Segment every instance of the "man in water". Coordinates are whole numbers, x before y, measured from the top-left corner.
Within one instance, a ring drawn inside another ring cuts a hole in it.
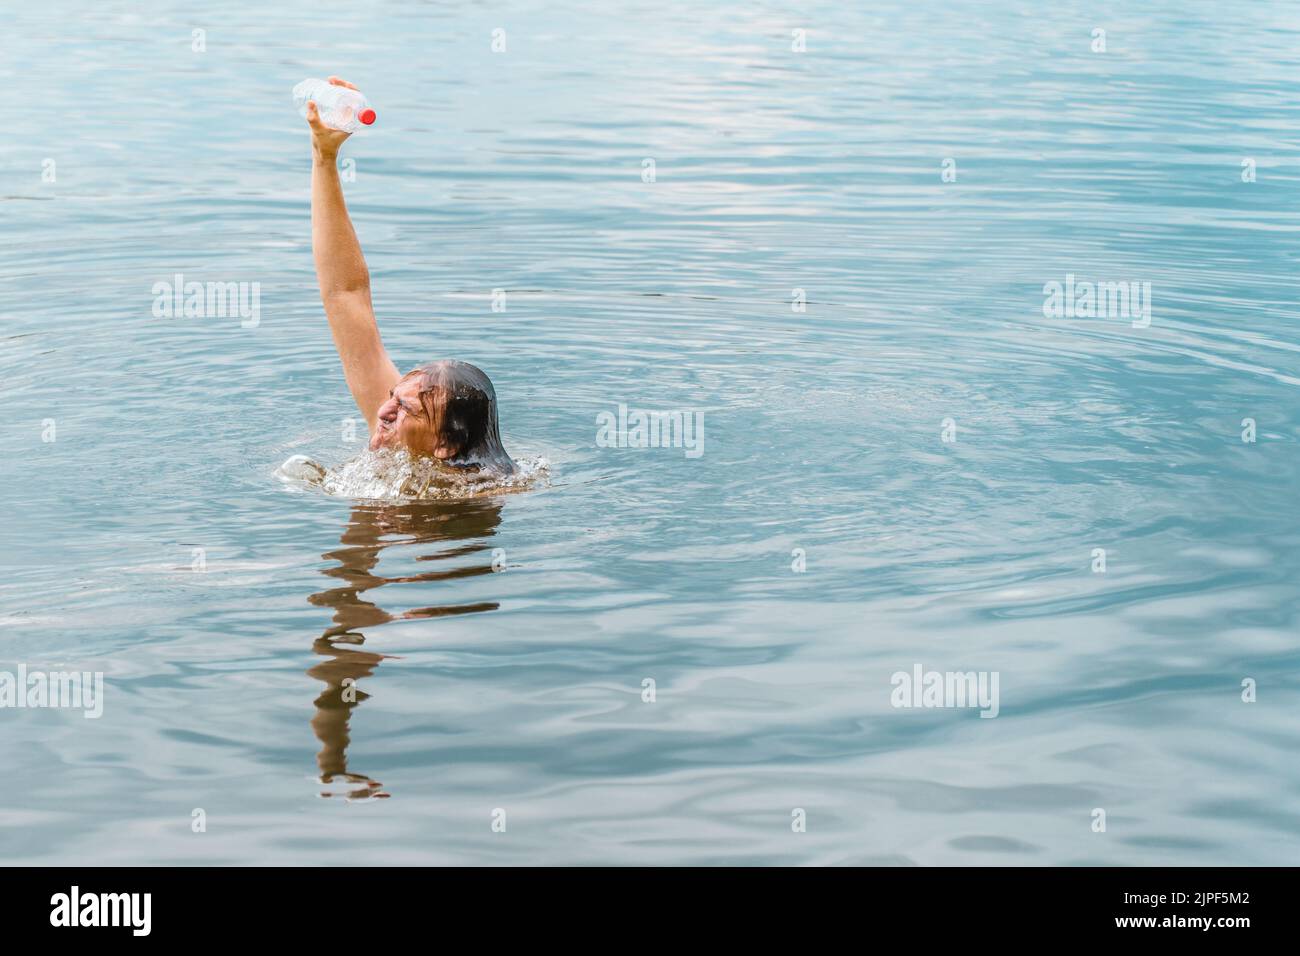
[[[323,304],[349,389],[370,430],[369,449],[405,449],[413,456],[429,456],[452,468],[508,474],[515,470],[500,441],[494,388],[488,378],[479,368],[464,362],[446,360],[419,367],[403,376],[399,373],[382,342],[371,302],[369,272],[344,201],[337,166],[337,151],[350,134],[328,127],[321,121],[315,102],[306,104],[313,149],[312,188],[312,246]],[[353,85],[333,75],[328,82],[356,90]]]

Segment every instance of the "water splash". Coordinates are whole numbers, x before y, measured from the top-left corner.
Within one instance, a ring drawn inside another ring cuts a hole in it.
[[[323,465],[304,455],[293,455],[276,470],[276,476],[286,484],[303,488],[316,488],[331,496],[383,500],[410,499],[427,500],[467,498],[526,490],[545,480],[549,472],[549,462],[543,457],[517,459],[515,471],[507,476],[486,470],[477,472],[449,466],[433,458],[412,456],[404,450],[381,449],[376,451],[367,451],[332,468]]]

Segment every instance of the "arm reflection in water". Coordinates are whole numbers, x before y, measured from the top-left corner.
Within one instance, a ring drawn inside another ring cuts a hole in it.
[[[361,630],[396,620],[430,618],[494,610],[499,603],[447,604],[389,612],[361,595],[385,585],[445,582],[453,594],[455,579],[493,573],[489,540],[500,521],[500,504],[488,499],[356,505],[338,548],[322,556],[339,563],[322,573],[343,583],[310,596],[310,603],[334,609],[333,624],[313,643],[313,650],[327,659],[306,671],[326,686],[316,700],[312,727],[322,746],[317,758],[322,785],[341,780],[350,786],[341,793],[349,799],[388,796],[376,780],[347,770],[350,711],[370,696],[355,685],[371,675],[386,655],[359,649],[366,639]],[[412,561],[437,562],[431,570],[415,574],[387,577],[375,572],[384,551],[393,548],[388,560],[406,565]],[[408,590],[414,595],[424,590],[396,589],[385,593],[391,607],[402,604]],[[484,559],[473,557],[486,551]],[[321,796],[335,795],[327,789]]]

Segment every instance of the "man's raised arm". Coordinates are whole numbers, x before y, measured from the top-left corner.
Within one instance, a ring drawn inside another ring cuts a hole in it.
[[[307,109],[313,144],[312,195],[312,244],[321,297],[349,389],[372,432],[376,426],[377,412],[401,377],[383,345],[373,311],[368,269],[346,207],[337,170],[337,151],[349,134],[324,126],[314,103],[308,103]],[[351,84],[331,75],[329,83],[354,88]]]

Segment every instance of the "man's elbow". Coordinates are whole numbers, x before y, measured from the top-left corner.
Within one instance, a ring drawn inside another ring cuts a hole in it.
[[[368,305],[370,301],[370,284],[368,275],[353,280],[332,283],[328,286],[322,285],[321,290],[321,298],[326,307],[335,306],[348,306],[358,302],[362,302]]]

